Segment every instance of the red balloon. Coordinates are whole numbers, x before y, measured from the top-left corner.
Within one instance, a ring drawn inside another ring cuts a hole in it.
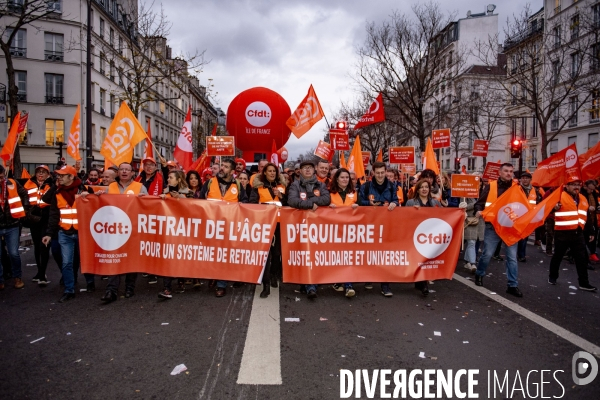
[[[285,123],[292,113],[286,101],[278,93],[263,87],[255,87],[242,92],[235,97],[228,107],[226,127],[230,135],[235,137],[235,145],[244,152],[244,159],[253,161],[254,153],[270,154],[274,138],[277,148],[281,148],[287,141],[291,132]]]

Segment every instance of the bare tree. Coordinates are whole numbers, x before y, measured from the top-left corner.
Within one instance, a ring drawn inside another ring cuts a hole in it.
[[[454,41],[457,33],[448,28],[454,16],[443,14],[439,5],[431,2],[412,5],[412,16],[394,12],[389,19],[378,26],[371,22],[367,27],[367,38],[364,45],[358,49],[359,58],[355,80],[365,93],[382,93],[386,104],[386,119],[404,134],[418,139],[422,149],[425,149],[425,140],[430,134],[429,128],[440,120],[440,116],[451,111],[452,103],[445,100],[439,100],[436,113],[425,110],[425,103],[440,96],[438,90],[447,86],[459,73],[464,62],[464,50],[456,48],[448,52],[448,45]]]
[[[56,2],[45,0],[6,0],[0,2],[0,47],[3,53],[6,63],[8,102],[11,118],[17,115],[19,98],[13,62],[14,53],[23,58],[22,52],[26,52],[26,46],[17,49],[15,45],[15,40],[20,33],[20,29],[30,25],[35,28],[34,23],[40,19],[44,19],[51,15],[55,12],[55,6]],[[20,176],[21,168],[20,153],[18,143],[15,149],[13,163],[15,176]]]
[[[540,129],[542,159],[548,157],[547,145],[565,128],[577,121],[577,115],[594,94],[600,90],[600,62],[598,42],[600,24],[593,20],[593,15],[582,8],[582,12],[575,13],[546,10],[544,18],[539,18],[540,12],[532,14],[528,6],[519,15],[515,15],[506,22],[504,50],[508,57],[506,68],[508,75],[507,79],[498,77],[497,89],[505,98],[505,106],[513,108],[512,116],[519,118],[533,118]],[[477,54],[482,61],[487,62],[497,51],[498,37],[491,37],[481,41],[476,47]],[[512,134],[517,134],[515,127]]]

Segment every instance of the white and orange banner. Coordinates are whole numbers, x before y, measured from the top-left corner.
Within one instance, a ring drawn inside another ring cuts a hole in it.
[[[442,208],[397,208],[391,211],[377,207],[362,207],[319,208],[316,212],[283,207],[281,211],[281,227],[283,274],[284,282],[308,284],[319,284],[345,282],[410,282],[452,278],[461,247],[463,226],[465,214],[463,210]],[[397,229],[400,223],[403,229]]]
[[[276,224],[277,208],[273,206],[202,201],[193,199],[162,199],[152,196],[140,198],[136,196],[104,194],[100,196],[89,196],[77,199],[82,272],[102,275],[112,275],[133,272],[145,272],[162,276],[217,279],[259,283],[267,259],[272,237]]]
[[[480,139],[475,139],[473,144],[472,155],[472,156],[476,156],[487,157],[488,153],[489,145],[489,141]]]
[[[81,124],[80,117],[80,105],[78,105],[74,116],[71,125],[70,130],[67,147],[67,154],[77,161],[82,159],[80,153],[79,149],[80,143],[80,134],[81,130],[80,128]]]
[[[573,144],[540,162],[533,174],[531,182],[533,186],[547,186],[556,187],[575,180],[581,180],[582,178],[576,144]]]
[[[132,112],[125,101],[123,101],[109,128],[100,152],[108,161],[117,166],[124,162],[132,162],[134,146],[147,138],[147,136],[138,120]]]
[[[354,127],[354,129],[358,129],[376,123],[385,121],[384,105],[383,102],[382,93],[380,93],[370,106],[366,113],[362,116]]]
[[[188,171],[193,163],[192,131],[191,112],[191,106],[189,106],[187,114],[179,137],[173,154],[174,157],[183,168],[184,170]]]
[[[324,113],[322,109],[316,94],[312,85],[311,85],[306,96],[286,122],[286,124],[297,138],[301,137],[315,124],[324,117]]]
[[[388,157],[391,164],[415,164],[415,146],[404,146],[402,147],[390,147],[388,150]]]
[[[480,180],[479,176],[472,175],[456,174],[452,174],[451,179],[451,196],[453,197],[476,198],[480,197],[479,196]]]
[[[443,148],[450,147],[451,143],[450,129],[448,128],[433,130],[431,135],[432,139],[432,143],[433,149],[438,149]]]
[[[235,156],[235,137],[231,136],[206,136],[206,149],[208,157],[217,156],[217,157],[224,156]]]
[[[315,149],[314,154],[322,159],[327,160],[329,160],[331,155],[332,155],[333,151],[330,144],[321,140],[318,143],[317,147]]]

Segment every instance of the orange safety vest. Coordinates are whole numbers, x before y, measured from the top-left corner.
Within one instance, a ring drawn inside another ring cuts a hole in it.
[[[72,227],[78,231],[78,223],[77,214],[76,203],[73,203],[73,207],[69,206],[67,202],[64,198],[60,192],[56,196],[58,209],[59,207],[60,215],[59,225],[63,230],[68,230]]]
[[[563,192],[561,196],[561,203],[562,207],[557,211],[555,211],[555,230],[576,230],[579,226],[583,230],[586,223],[589,204],[583,195],[579,194],[579,203],[577,206],[574,200],[570,194]]]
[[[403,190],[402,186],[397,186],[397,195],[399,202],[399,203],[401,206],[403,202],[404,204]]]
[[[207,194],[207,200],[217,201],[238,202],[238,187],[237,182],[238,181],[234,180],[232,185],[230,185],[227,191],[224,196],[221,195],[221,191],[219,185],[218,180],[212,177],[209,186],[209,190]]]
[[[536,189],[532,187],[528,196],[528,201],[530,204],[535,206],[537,203],[537,195],[535,190]]]
[[[141,189],[143,186],[143,184],[139,182],[132,181],[123,194],[132,194],[137,195],[140,193]],[[108,194],[121,194],[119,188],[119,183],[117,182],[113,182],[109,185],[108,190]],[[133,192],[131,193],[128,192]]]
[[[38,188],[37,184],[30,180],[29,180],[24,184],[24,188],[27,189],[29,197],[29,201],[32,206],[38,205],[41,209],[50,205],[42,201],[41,199],[46,192],[50,189],[50,185],[46,184]]]
[[[331,203],[335,205],[336,207],[351,206],[357,201],[357,194],[358,193],[355,192],[351,193],[347,193],[346,196],[345,201],[342,201],[342,198],[339,193],[330,193]]]
[[[490,188],[486,201],[484,209],[487,209],[493,202],[497,200],[498,196],[497,184],[497,180],[494,180],[489,183]],[[513,180],[511,186],[513,186],[517,184],[517,180]]]
[[[17,186],[16,182],[12,179],[8,179],[7,181],[8,197],[8,201],[12,217],[17,219],[20,218],[25,217],[25,213],[21,198],[20,197],[17,190]]]
[[[267,188],[263,186],[258,188],[259,199],[259,203],[262,204],[274,204],[279,206],[283,206],[282,205],[280,201],[273,198]],[[283,193],[285,193],[285,187],[282,185],[277,185],[276,188],[280,190]]]

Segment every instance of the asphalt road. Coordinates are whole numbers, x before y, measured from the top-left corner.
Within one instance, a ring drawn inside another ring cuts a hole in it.
[[[247,284],[240,288],[228,288],[227,297],[217,299],[204,283],[199,292],[190,289],[168,301],[157,299],[160,285],[148,285],[146,279],[139,277],[135,296],[105,306],[100,300],[106,281],[96,280],[96,293],[78,293],[74,300],[60,305],[59,272],[52,259],[48,272],[51,285],[42,289],[30,281],[35,274],[32,250],[23,252],[24,290],[15,290],[9,285],[0,294],[0,399],[111,399],[115,398],[152,399],[340,399],[340,370],[413,369],[478,369],[478,398],[488,398],[488,371],[503,377],[507,370],[510,389],[522,387],[530,392],[497,393],[495,398],[533,398],[541,380],[545,380],[544,395],[568,399],[600,399],[600,376],[586,386],[575,385],[571,377],[571,358],[580,348],[549,329],[498,303],[494,298],[505,298],[596,345],[600,346],[600,294],[568,289],[578,284],[574,267],[564,260],[558,286],[547,284],[547,271],[550,259],[534,246],[528,246],[528,262],[519,264],[519,280],[524,296],[521,300],[507,295],[503,264],[492,260],[484,285],[486,291],[497,293],[488,297],[476,291],[472,282],[438,281],[429,287],[435,291],[425,298],[409,284],[392,284],[393,298],[383,298],[377,287],[366,291],[361,283],[356,285],[357,295],[350,299],[324,285],[319,288],[317,300],[310,300],[296,292],[297,285],[282,285],[277,296],[254,300],[254,287]],[[251,347],[260,354],[280,354],[281,380],[281,385],[237,384],[243,355]],[[280,324],[280,344],[270,332],[262,333],[256,343],[247,343],[250,317],[255,303],[261,301],[278,302],[279,314],[268,316]],[[590,271],[590,283],[600,286],[600,271]],[[173,376],[171,372],[178,364],[185,364],[187,371]],[[456,274],[471,278],[463,270],[461,261]],[[285,318],[299,318],[299,322],[285,322]],[[84,279],[79,277],[79,288],[85,288]],[[551,370],[542,379],[539,370]]]

